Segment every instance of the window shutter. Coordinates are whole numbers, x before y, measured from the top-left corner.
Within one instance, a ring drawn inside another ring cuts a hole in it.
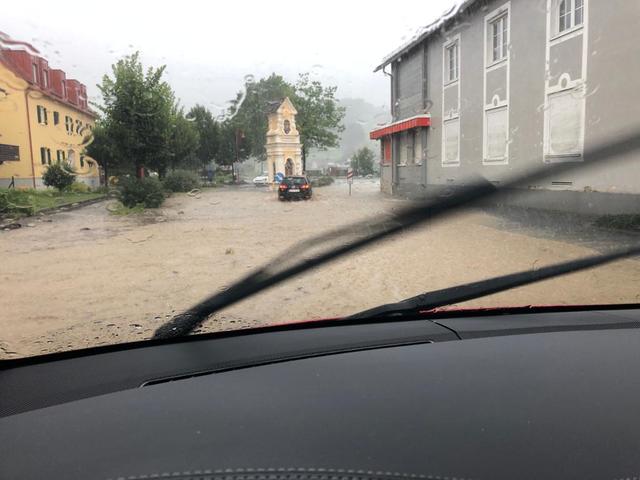
[[[487,160],[497,161],[506,159],[506,154],[508,134],[508,111],[506,107],[504,108],[494,109],[486,112],[486,150]]]
[[[456,119],[445,122],[444,126],[444,163],[459,163],[459,151],[458,147],[459,141],[459,119]]]
[[[577,155],[581,154],[582,146],[582,135],[583,125],[584,103],[583,99],[575,95],[574,90],[568,90],[548,96],[548,138],[547,153],[552,156],[573,155]]]

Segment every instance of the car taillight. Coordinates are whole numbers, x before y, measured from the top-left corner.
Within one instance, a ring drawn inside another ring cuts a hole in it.
[[[283,184],[281,184],[280,186],[279,184],[279,189],[281,190],[285,190],[287,189],[287,185]]]
[[[303,184],[305,185],[301,185],[301,189],[308,189],[309,187],[309,185],[307,184]]]

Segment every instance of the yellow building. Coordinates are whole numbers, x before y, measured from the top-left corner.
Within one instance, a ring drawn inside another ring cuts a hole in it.
[[[77,180],[96,188],[100,183],[98,163],[84,154],[85,146],[90,138],[96,116],[88,107],[85,85],[73,79],[68,79],[62,70],[50,69],[46,60],[37,55],[37,51],[27,44],[18,44],[22,49],[0,47],[0,188],[9,186],[12,181],[16,188],[43,188],[42,176],[47,167],[54,162],[65,162],[78,174]]]
[[[300,140],[300,135],[297,129],[295,119],[297,112],[290,99],[286,97],[280,101],[270,103],[268,113],[268,130],[266,136],[266,145],[267,167],[269,182],[273,183],[278,176],[303,175],[301,154],[303,149]]]

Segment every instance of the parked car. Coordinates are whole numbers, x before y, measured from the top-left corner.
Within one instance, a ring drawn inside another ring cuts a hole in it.
[[[283,179],[279,185],[278,192],[278,196],[279,200],[296,199],[309,199],[312,195],[312,189],[311,184],[307,177],[301,176],[288,176]]]
[[[269,180],[268,175],[264,174],[259,176],[258,176],[253,179],[253,184],[256,186],[264,186],[269,184]]]

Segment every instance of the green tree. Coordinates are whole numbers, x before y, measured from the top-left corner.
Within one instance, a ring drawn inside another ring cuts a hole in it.
[[[127,165],[123,166],[119,160],[115,143],[109,135],[107,126],[104,119],[99,119],[90,133],[85,140],[85,148],[86,154],[95,160],[102,168],[107,182],[110,175],[128,172]]]
[[[341,107],[335,97],[337,87],[333,86],[325,87],[318,81],[309,79],[309,73],[300,74],[295,86],[295,96],[292,100],[298,112],[296,122],[303,146],[302,150],[303,170],[306,170],[306,156],[309,149],[314,148],[322,150],[339,146],[340,140],[340,133],[345,129],[342,123],[345,113],[345,109]]]
[[[267,125],[267,116],[271,103],[289,97],[298,112],[296,121],[303,145],[303,169],[309,148],[327,149],[339,145],[340,134],[343,130],[342,121],[345,111],[338,103],[335,97],[337,87],[326,87],[317,81],[311,81],[308,74],[301,74],[295,85],[288,83],[282,76],[274,74],[255,82],[251,79],[245,82],[244,90],[238,93],[228,110],[229,118],[226,122],[231,130],[239,133],[239,151],[238,158],[242,160],[252,155],[264,160]]]
[[[120,60],[112,66],[112,76],[104,75],[99,88],[103,98],[103,104],[98,106],[104,118],[105,133],[111,140],[112,150],[120,165],[137,174],[141,167],[152,168],[163,176],[169,162],[169,145],[171,137],[173,113],[175,102],[173,92],[168,83],[163,80],[164,66],[157,68],[149,67],[145,72],[137,52]]]
[[[205,107],[201,105],[196,105],[191,109],[187,115],[188,119],[192,120],[195,127],[199,135],[199,140],[196,155],[200,163],[200,166],[203,167],[213,161],[218,160],[220,152],[221,130],[219,123],[214,118],[211,112]]]
[[[374,163],[375,155],[373,151],[367,147],[363,147],[356,152],[353,156],[351,160],[351,166],[354,170],[355,174],[360,175],[366,175],[374,173]]]
[[[199,162],[196,153],[198,149],[200,140],[199,132],[194,122],[185,117],[183,109],[175,105],[172,117],[171,133],[168,146],[169,158],[169,165],[172,170],[179,168],[195,169],[199,167]]]
[[[281,77],[275,73],[256,82],[250,77],[246,80],[243,91],[239,92],[232,101],[227,113],[229,117],[225,122],[227,129],[226,133],[234,132],[232,138],[235,145],[235,136],[238,136],[238,159],[243,160],[251,156],[264,159],[267,128],[267,115],[271,102],[276,101],[288,96],[294,101],[294,88]]]
[[[48,166],[42,176],[44,185],[56,188],[57,190],[62,191],[67,189],[74,183],[76,176],[75,172],[60,163],[55,163]]]

